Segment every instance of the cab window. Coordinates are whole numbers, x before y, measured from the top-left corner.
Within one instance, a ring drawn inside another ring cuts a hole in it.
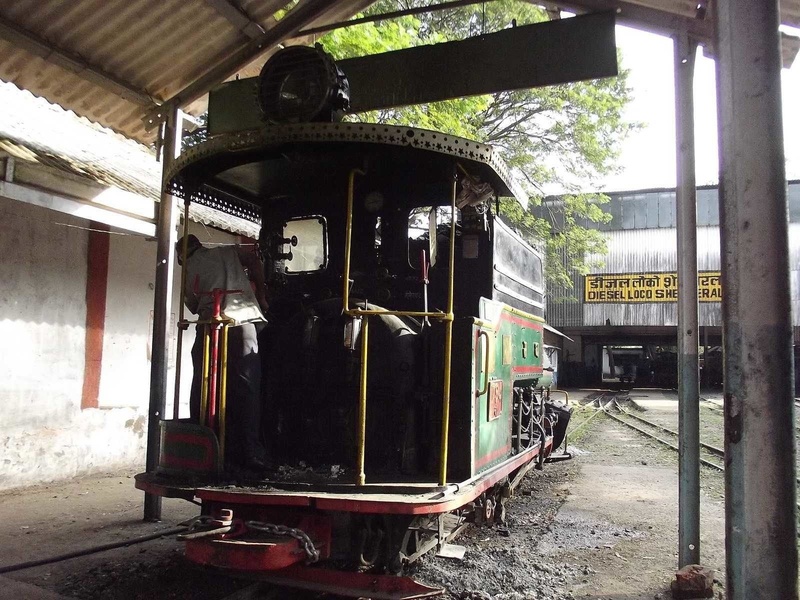
[[[438,240],[439,234],[445,237],[449,236],[449,232],[452,219],[450,207],[437,206],[439,207],[426,206],[414,208],[409,212],[408,221],[408,259],[411,267],[417,269],[421,268],[421,251],[425,250],[427,262],[435,266],[438,252]]]
[[[327,265],[327,230],[325,218],[315,216],[292,219],[283,226],[283,237],[285,241],[282,251],[286,257],[285,262],[285,272],[290,273],[306,273],[325,269]]]

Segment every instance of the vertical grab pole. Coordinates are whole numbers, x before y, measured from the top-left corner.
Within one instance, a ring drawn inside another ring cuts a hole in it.
[[[778,0],[715,2],[717,91],[720,134],[720,203],[725,412],[726,590],[728,600],[798,599],[797,499],[792,304],[788,210],[781,93],[780,9]]]
[[[362,338],[361,355],[361,366],[359,396],[359,424],[358,447],[358,466],[359,470],[358,479],[358,485],[365,485],[365,453],[366,431],[366,413],[367,391],[367,369],[368,347],[368,338],[369,318],[364,316],[361,334]]]
[[[351,253],[352,231],[354,192],[354,182],[356,174],[364,175],[364,171],[355,168],[350,171],[348,179],[347,207],[346,220],[345,243],[343,278],[343,290],[342,294],[343,304],[343,313],[347,313],[349,309],[349,282]]]
[[[225,453],[226,433],[226,411],[227,389],[227,367],[228,343],[229,323],[224,323],[222,327],[222,337],[220,353],[220,381],[219,404],[219,438],[220,454],[224,462]]]
[[[210,350],[210,369],[208,391],[208,426],[217,433],[218,431],[218,396],[219,374],[219,343],[220,341],[219,322],[215,320],[210,334],[211,345]]]
[[[207,413],[208,407],[208,394],[209,380],[210,358],[210,333],[208,324],[203,324],[204,331],[203,336],[203,352],[202,375],[201,394],[200,421],[201,425],[208,425]],[[198,323],[196,327],[201,326]]]
[[[447,473],[449,431],[451,364],[453,325],[454,283],[454,263],[456,228],[456,211],[457,179],[454,174],[452,187],[451,208],[451,226],[449,250],[449,268],[447,312],[444,318],[445,330],[444,367],[441,442],[440,454],[441,458],[439,485],[446,485]]]
[[[185,330],[183,323],[185,316],[185,305],[183,298],[185,293],[187,272],[186,263],[188,248],[188,234],[189,212],[190,201],[188,192],[184,201],[184,221],[181,254],[181,278],[179,310],[178,331],[176,354],[175,385],[173,404],[173,419],[178,421],[180,414],[180,388],[182,356],[183,334]]]
[[[359,397],[359,423],[357,457],[359,471],[358,478],[358,485],[365,485],[365,468],[366,408],[367,386],[367,364],[368,330],[369,319],[365,316],[361,333],[362,337],[361,362]],[[355,168],[350,171],[348,181],[346,223],[342,297],[343,303],[342,314],[349,314],[350,263],[351,257],[352,230],[355,176],[359,174],[363,175],[365,171]]]

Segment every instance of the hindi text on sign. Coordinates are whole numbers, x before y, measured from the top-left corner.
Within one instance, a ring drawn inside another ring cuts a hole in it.
[[[661,302],[677,302],[678,279],[676,272],[658,272],[654,273],[602,274],[585,275],[584,302],[591,303],[638,303]],[[720,272],[700,272],[698,276],[698,298],[700,302],[721,302],[721,292]]]

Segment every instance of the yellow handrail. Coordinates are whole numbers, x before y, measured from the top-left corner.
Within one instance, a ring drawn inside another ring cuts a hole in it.
[[[440,452],[441,458],[439,485],[445,485],[447,480],[447,472],[449,429],[452,347],[454,291],[454,264],[456,229],[456,210],[457,178],[454,177],[452,187],[451,210],[451,228],[449,253],[449,270],[447,312],[443,317],[445,324],[444,370],[443,392],[441,447]]]
[[[564,390],[560,390],[556,389],[557,390],[548,390],[548,397],[553,393],[561,393],[565,395],[565,402],[568,407],[569,405],[569,396],[568,392]]]
[[[209,326],[205,325],[203,335],[203,350],[202,373],[200,416],[200,424],[204,426],[207,425],[207,421],[206,416],[208,404],[208,394],[210,363],[210,347],[211,343]]]
[[[359,425],[358,448],[358,466],[359,470],[358,479],[358,485],[365,485],[365,453],[366,431],[366,413],[367,391],[367,371],[369,318],[364,318],[361,334],[362,336],[361,359],[360,386],[359,391]]]
[[[223,323],[222,328],[222,341],[220,351],[220,381],[219,404],[219,439],[220,455],[224,461],[225,456],[226,434],[226,424],[227,378],[228,337],[229,329],[229,323]]]
[[[398,311],[383,309],[363,309],[356,308],[345,311],[347,315],[354,316],[381,315],[403,316],[418,317],[428,317],[436,319],[444,319],[448,316],[446,314],[440,311],[433,312],[411,311]]]
[[[347,210],[346,217],[344,270],[343,275],[343,310],[346,315],[349,309],[350,266],[351,254],[352,232],[353,209],[354,193],[354,183],[356,174],[365,175],[363,170],[355,168],[350,171],[348,178]]]
[[[350,270],[355,176],[365,172],[356,168],[349,172],[348,183],[342,298],[343,302],[342,313],[346,315],[363,317],[359,405],[358,464],[359,468],[358,483],[363,486],[365,482],[366,403],[367,389],[368,319],[373,315],[383,315],[427,317],[445,321],[444,374],[441,443],[440,485],[446,485],[448,452],[453,324],[455,243],[456,233],[456,211],[457,179],[454,175],[451,198],[451,222],[447,309],[446,313],[423,311],[395,311],[383,309],[350,308],[349,294],[350,290]]]

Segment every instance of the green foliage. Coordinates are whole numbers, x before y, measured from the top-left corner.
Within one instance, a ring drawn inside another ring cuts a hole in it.
[[[600,207],[609,201],[608,197],[601,194],[573,194],[560,197],[557,203],[548,202],[542,208],[550,214],[543,217],[537,216],[530,208],[526,209],[511,198],[501,199],[501,218],[514,227],[528,240],[537,241],[546,254],[545,272],[548,285],[549,300],[553,302],[574,301],[571,291],[573,287],[572,274],[586,275],[592,267],[601,266],[601,262],[589,257],[604,255],[607,251],[605,235],[590,225],[610,222],[611,216]]]
[[[637,125],[625,122],[622,112],[631,95],[626,82],[627,72],[622,71],[619,77],[540,88],[511,91],[496,94],[379,111],[351,117],[360,121],[398,124],[432,129],[489,143],[501,150],[505,160],[524,184],[532,200],[527,210],[510,200],[501,203],[501,215],[534,244],[545,247],[547,256],[547,279],[552,293],[561,288],[568,291],[572,288],[572,273],[585,273],[590,266],[586,256],[605,254],[605,242],[601,233],[586,226],[611,219],[601,208],[607,197],[577,193],[579,189],[591,186],[593,179],[613,171],[621,140]],[[509,27],[544,21],[547,16],[544,10],[529,3],[512,0],[497,0],[485,4],[360,25],[334,31],[320,40],[328,52],[338,59],[460,39]],[[555,218],[544,218],[535,214],[547,187],[557,186],[575,193],[563,198]],[[422,0],[381,0],[368,9],[367,14],[378,14],[423,5]]]

